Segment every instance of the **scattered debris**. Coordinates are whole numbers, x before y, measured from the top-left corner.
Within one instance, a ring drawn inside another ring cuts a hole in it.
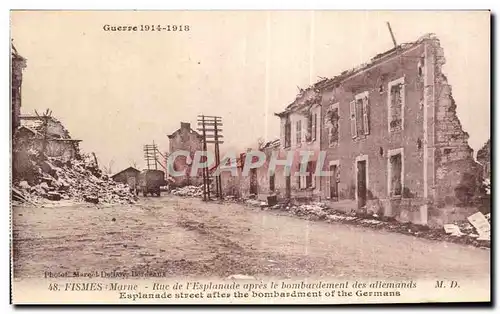
[[[190,185],[179,188],[173,189],[171,193],[171,194],[179,196],[188,197],[202,197],[203,195],[203,190],[202,186],[197,186]]]
[[[446,233],[451,235],[454,236],[462,236],[465,234],[461,232],[460,229],[457,225],[453,224],[446,224],[443,226]]]
[[[490,223],[486,217],[480,212],[478,212],[468,217],[468,220],[471,224],[476,230],[478,234],[479,235],[478,240],[485,240],[489,241],[490,239],[490,232],[491,228]]]
[[[293,206],[290,208],[290,212],[296,215],[301,217],[306,216],[309,218],[316,219],[314,218],[322,219],[326,219],[326,218],[328,214],[325,210],[327,209],[327,206],[321,203],[314,203],[312,204],[305,204]]]
[[[292,215],[307,219],[316,220],[324,220],[330,223],[345,223],[355,225],[359,225],[388,231],[401,233],[434,240],[443,240],[447,241],[473,245],[479,247],[490,248],[490,242],[489,233],[486,232],[489,226],[489,214],[483,215],[484,219],[480,218],[479,213],[474,221],[483,220],[481,226],[476,228],[467,221],[462,221],[451,224],[445,225],[443,229],[432,229],[426,226],[409,223],[403,223],[391,218],[374,214],[370,215],[352,212],[348,213],[331,209],[323,203],[316,203],[295,205],[283,203],[270,207],[271,209],[284,211]],[[485,230],[482,237],[480,232],[475,230]],[[485,225],[484,220],[488,221],[488,226]]]
[[[265,202],[253,199],[249,199],[245,201],[245,204],[252,206],[260,207],[264,207],[267,206],[267,203]]]
[[[71,200],[76,203],[83,202],[110,204],[121,203],[119,204],[135,203],[136,197],[130,191],[128,185],[117,183],[106,176],[103,176],[101,172],[94,164],[93,160],[75,158],[67,160],[55,157],[48,157],[41,155],[34,154],[30,156],[31,163],[36,175],[32,179],[31,185],[25,179],[13,184],[13,200],[34,205],[42,203],[46,200],[52,201]]]

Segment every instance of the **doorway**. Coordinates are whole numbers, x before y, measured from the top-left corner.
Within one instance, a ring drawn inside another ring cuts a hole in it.
[[[366,206],[367,194],[367,161],[365,160],[358,160],[356,164],[357,164],[357,194],[358,208],[362,208]]]
[[[270,192],[274,192],[275,190],[275,175],[276,174],[272,173],[269,178],[269,188]]]
[[[257,170],[256,168],[252,168],[251,170],[250,168],[250,194],[258,195],[257,194],[258,187],[257,182]]]
[[[329,170],[331,174],[330,181],[330,199],[333,201],[338,201],[338,165],[330,165],[330,166]]]
[[[291,196],[291,175],[287,175],[285,176],[286,180],[285,180],[286,182],[286,198],[290,198]]]

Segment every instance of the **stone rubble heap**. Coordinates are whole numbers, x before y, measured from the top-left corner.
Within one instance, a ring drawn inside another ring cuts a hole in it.
[[[33,158],[32,162],[36,173],[35,177],[30,184],[25,180],[14,183],[13,196],[13,200],[23,202],[35,204],[48,200],[52,201],[69,200],[79,203],[84,202],[108,204],[130,204],[136,202],[136,196],[132,194],[127,185],[117,183],[107,176],[103,175],[93,162],[86,160],[73,159],[65,161],[58,158]]]
[[[265,202],[253,199],[247,199],[246,201],[245,199],[245,204],[252,206],[261,207],[267,206],[267,203]]]
[[[290,213],[301,217],[304,216],[308,216],[312,218],[323,219],[325,219],[327,215],[327,211],[326,213],[327,208],[324,204],[320,203],[314,203],[312,204],[304,204],[292,206],[289,209]]]
[[[355,213],[347,213],[330,209],[325,204],[317,202],[308,204],[279,204],[269,207],[270,209],[283,211],[294,216],[298,216],[310,220],[323,220],[332,223],[337,222],[358,225],[411,235],[424,238],[438,240],[446,240],[452,242],[464,243],[480,247],[490,247],[490,240],[482,239],[479,232],[472,224],[467,221],[458,222],[454,224],[461,232],[457,234],[448,233],[443,229],[432,229],[427,226],[399,222],[394,219],[386,217],[381,217],[376,214],[370,215]],[[260,202],[248,200],[244,202],[249,205],[265,208]],[[484,216],[490,223],[490,213]]]
[[[190,185],[186,186],[174,189],[171,192],[171,194],[179,196],[188,197],[202,197],[203,195],[203,190],[202,186],[195,186]]]

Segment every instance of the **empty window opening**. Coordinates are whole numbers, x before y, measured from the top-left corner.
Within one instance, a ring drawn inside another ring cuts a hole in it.
[[[327,114],[326,120],[329,139],[329,146],[334,146],[338,144],[339,140],[339,111],[338,104],[337,106],[331,107]]]
[[[399,81],[390,85],[389,102],[389,125],[390,131],[394,131],[403,128],[403,120],[404,98],[404,84]]]
[[[291,124],[288,118],[287,118],[285,122],[285,137],[284,141],[285,147],[290,147],[291,145]]]

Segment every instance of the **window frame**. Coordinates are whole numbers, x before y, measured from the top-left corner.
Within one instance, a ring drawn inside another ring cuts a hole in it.
[[[316,109],[317,108],[314,108],[312,114],[312,124],[313,122],[312,129],[311,140],[312,142],[316,141],[317,137],[317,135],[318,113]]]
[[[369,91],[363,91],[363,92],[356,94],[354,98],[354,119],[352,117],[352,111],[350,114],[351,125],[353,120],[354,120],[356,134],[355,135],[351,134],[353,139],[355,140],[366,136],[370,134],[369,110],[369,103],[370,105],[369,96]],[[362,115],[358,117],[358,111],[357,113],[358,103],[359,100],[361,100],[362,111]],[[362,134],[358,134],[358,126],[360,123],[362,126],[363,130]],[[352,134],[352,126],[351,127],[351,132]],[[350,108],[350,112],[352,110],[352,108]],[[366,98],[366,103],[364,102]],[[352,107],[351,102],[350,107]]]
[[[302,142],[302,121],[303,120],[299,119],[295,121],[295,136],[296,146],[300,146]]]
[[[341,117],[340,112],[340,104],[339,102],[335,102],[337,103],[330,104],[329,109],[332,113],[336,108],[337,110],[338,115],[337,126],[337,139],[336,143],[331,143],[331,131],[332,127],[329,127],[327,131],[328,131],[328,139],[327,137],[328,143],[328,147],[338,147],[340,143],[340,121]]]
[[[315,188],[316,186],[315,181],[316,177],[314,174],[314,172],[316,165],[315,161],[311,160],[309,160],[307,164],[307,174],[305,174],[305,184],[304,188]]]
[[[387,96],[387,120],[388,132],[391,133],[404,130],[404,115],[406,104],[406,94],[405,75],[399,78],[388,83]],[[392,87],[399,84],[402,85],[401,94],[401,124],[400,128],[394,129],[391,128],[391,121],[392,117],[391,110],[391,91]]]
[[[288,116],[285,120],[284,127],[284,148],[288,148],[292,146],[292,124],[289,117]]]

